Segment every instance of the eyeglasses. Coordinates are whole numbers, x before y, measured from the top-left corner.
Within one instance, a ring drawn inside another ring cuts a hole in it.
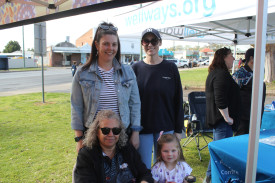
[[[118,31],[118,28],[116,27],[103,24],[100,24],[99,27],[100,28],[104,30],[112,30],[116,32]]]
[[[158,44],[159,40],[157,39],[153,39],[149,40],[147,39],[143,39],[141,42],[141,43],[143,46],[147,46],[151,43],[154,47],[155,46]]]
[[[108,135],[112,129],[112,133],[115,135],[119,135],[122,129],[118,127],[111,128],[105,127],[104,128],[100,128],[102,133],[105,135]]]

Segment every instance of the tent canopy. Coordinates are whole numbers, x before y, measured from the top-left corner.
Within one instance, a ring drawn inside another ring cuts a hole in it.
[[[182,0],[162,0],[143,7],[137,10],[133,11],[115,17],[110,21],[120,26],[119,27],[119,34],[124,37],[140,37],[141,33],[144,29],[152,27],[158,29],[161,33],[163,40],[177,40],[212,43],[233,44],[254,44],[255,36],[255,27],[257,2],[253,0],[233,0],[229,1],[207,0],[192,1]],[[267,43],[275,43],[275,1],[269,0],[268,5],[267,36]]]
[[[113,0],[83,0],[79,1],[73,0],[0,0],[0,30],[2,29],[42,22],[55,19],[87,13],[114,8],[153,1],[154,0],[121,0],[117,1]]]

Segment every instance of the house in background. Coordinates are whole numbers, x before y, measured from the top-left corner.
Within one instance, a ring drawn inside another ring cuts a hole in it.
[[[77,66],[80,62],[85,63],[87,58],[87,54],[89,57],[90,49],[91,51],[90,46],[86,44],[80,47],[76,47],[75,45],[69,42],[69,36],[67,36],[65,42],[62,42],[48,48],[48,54],[49,66],[57,67],[60,66],[71,66],[75,60],[77,62]]]
[[[199,57],[198,52],[199,51],[187,50],[182,50],[180,51],[174,51],[174,57],[178,59],[195,59],[193,58],[197,59]]]
[[[92,46],[93,36],[94,38],[94,34],[95,28],[94,30],[93,28],[89,30],[76,40],[76,44],[74,44],[78,47],[81,47],[85,45],[86,44],[90,44],[88,45]]]
[[[75,60],[77,63],[77,65],[86,63],[90,56],[92,43],[94,35],[96,28],[94,28],[89,30],[77,39],[75,45],[69,42],[69,36],[66,37],[66,41],[58,43],[54,46],[47,47],[47,64],[43,64],[54,67],[67,66],[71,66]],[[125,37],[120,37],[121,53],[121,63],[129,63],[133,61],[138,61],[140,57],[140,52],[141,48],[140,39],[129,38]]]
[[[140,59],[141,46],[140,39],[128,38],[126,38],[120,37],[121,51],[121,62],[127,64],[133,61],[139,61]]]
[[[212,49],[208,48],[202,48],[204,49],[200,50],[200,58],[205,59],[209,59],[209,58],[214,56],[214,51]]]

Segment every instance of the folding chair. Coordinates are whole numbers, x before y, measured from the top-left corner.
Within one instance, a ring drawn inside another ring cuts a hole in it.
[[[206,113],[206,99],[205,92],[192,92],[188,94],[189,107],[189,111],[190,115],[188,124],[187,129],[187,135],[188,137],[186,141],[184,142],[183,147],[185,147],[193,140],[195,140],[200,159],[200,161],[202,161],[200,151],[201,151],[208,146],[208,143],[204,136],[206,136],[212,139],[214,139],[206,133],[213,133],[213,130],[208,128],[206,122],[205,123]],[[200,147],[200,137],[202,137],[206,143],[206,145],[202,147]],[[195,114],[197,118],[196,120],[192,120],[192,118]]]

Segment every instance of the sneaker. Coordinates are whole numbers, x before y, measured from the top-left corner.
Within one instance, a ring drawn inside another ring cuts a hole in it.
[[[206,176],[203,181],[203,183],[211,183],[211,177],[210,176]]]

